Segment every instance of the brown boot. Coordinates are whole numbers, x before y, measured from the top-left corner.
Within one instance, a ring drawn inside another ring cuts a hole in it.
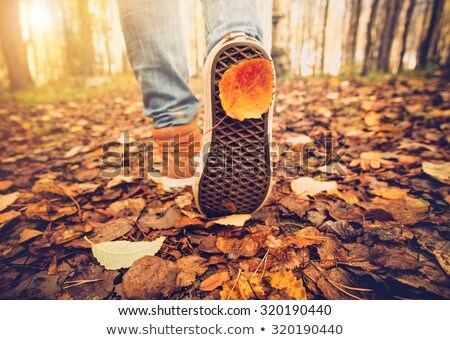
[[[197,124],[197,120],[195,117],[191,122],[183,126],[175,126],[158,129],[153,129],[153,133],[155,145],[155,154],[161,158],[162,162],[161,170],[159,176],[151,175],[150,177],[156,182],[162,183],[165,190],[170,191],[175,188],[181,188],[192,184],[193,178],[195,171],[195,167],[191,160],[195,155],[199,153],[201,144],[201,131]]]

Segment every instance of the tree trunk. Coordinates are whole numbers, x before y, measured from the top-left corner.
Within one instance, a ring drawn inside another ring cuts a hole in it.
[[[21,33],[19,6],[19,0],[0,0],[0,39],[1,47],[8,70],[8,74],[10,89],[13,91],[29,88],[33,86],[33,81],[30,72],[27,58],[26,47],[23,41]]]
[[[351,0],[349,29],[348,30],[347,37],[343,52],[343,66],[351,65],[354,64],[356,52],[357,42],[362,5],[362,0]]]
[[[93,40],[93,36],[91,22],[91,18],[88,7],[88,0],[78,0],[77,2],[78,6],[79,24],[82,47],[83,75],[87,76],[91,76],[94,74],[95,62],[95,56]]]
[[[438,30],[439,26],[439,21],[441,17],[442,11],[439,13],[443,6],[443,0],[433,0],[433,4],[429,27],[424,39],[421,43],[419,50],[419,55],[417,67],[419,69],[424,69],[427,65],[429,58],[428,58],[433,37]]]
[[[372,29],[375,21],[379,3],[379,0],[372,0],[371,8],[370,12],[370,16],[367,27],[366,38],[365,54],[364,59],[362,73],[362,75],[366,75],[368,72],[370,67],[369,62],[372,49]]]
[[[409,30],[410,25],[412,17],[416,3],[416,0],[410,0],[406,15],[405,25],[403,34],[402,38],[402,42],[400,56],[399,64],[398,68],[398,72],[402,72],[404,67],[403,61],[405,53],[406,53],[407,41]]]
[[[326,33],[328,18],[329,0],[326,0],[324,14],[324,18],[322,36],[322,41],[321,56],[320,73],[323,74],[324,74],[325,55],[326,43]]]
[[[390,71],[390,56],[395,33],[397,25],[398,17],[400,13],[403,2],[403,0],[385,0],[385,8],[384,19],[382,23],[384,27],[383,26],[382,34],[380,39],[380,43],[378,55],[377,66],[377,71],[388,72]]]
[[[273,7],[273,20],[272,43],[272,55],[277,75],[280,76],[287,74],[290,70],[291,66],[290,55],[290,48],[289,44],[290,40],[290,8],[291,0],[274,0]]]

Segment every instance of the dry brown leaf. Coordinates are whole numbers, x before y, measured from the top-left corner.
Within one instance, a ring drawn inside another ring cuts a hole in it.
[[[185,256],[179,259],[176,263],[180,271],[177,277],[177,286],[182,287],[186,287],[192,285],[195,281],[197,275],[201,275],[205,273],[208,268],[207,264],[207,260],[201,257],[193,255],[188,255],[190,256]]]
[[[396,187],[388,187],[384,188],[379,188],[372,190],[372,193],[378,196],[388,199],[400,199],[406,197],[409,190]]]
[[[321,236],[319,230],[313,227],[306,227],[302,229],[295,232],[294,235],[289,238],[289,243],[291,243],[295,245],[299,248],[303,248],[314,244],[319,244],[323,242],[325,238]]]
[[[138,217],[144,208],[146,204],[144,198],[131,198],[121,201],[117,201],[111,204],[106,210],[107,213],[111,215],[116,217],[121,216],[133,216]]]
[[[20,234],[19,239],[19,243],[23,243],[29,240],[37,237],[43,234],[43,232],[37,230],[29,229],[24,229]]]
[[[175,205],[167,209],[163,208],[157,209],[146,209],[137,222],[143,227],[159,230],[163,230],[173,228],[178,218],[182,216],[179,208]]]
[[[28,205],[25,211],[25,216],[30,219],[50,221],[54,221],[66,216],[74,215],[77,211],[77,208],[74,206],[67,206],[59,207],[45,199],[35,203]]]
[[[260,118],[263,113],[267,112],[273,100],[274,88],[274,71],[271,61],[263,59],[253,59],[240,62],[239,64],[231,66],[224,74],[219,84],[220,97],[222,105],[227,115],[235,119],[242,120],[249,118]]]
[[[134,263],[123,277],[123,289],[128,299],[159,299],[163,297],[166,297],[177,288],[176,279],[179,272],[178,266],[173,262],[154,256],[146,256],[134,262]]]
[[[241,256],[248,257],[254,256],[258,251],[260,247],[260,243],[257,241],[253,235],[250,234],[245,236],[241,239],[237,238],[232,238],[217,236],[216,247],[222,252],[229,255],[228,256],[229,259],[233,259],[237,258]]]
[[[16,218],[22,215],[20,214],[22,213],[12,210],[4,213],[2,213],[0,215],[0,229],[1,229]]]
[[[200,287],[201,291],[211,291],[221,286],[224,282],[229,280],[230,276],[228,271],[221,271],[213,274],[201,282]]]

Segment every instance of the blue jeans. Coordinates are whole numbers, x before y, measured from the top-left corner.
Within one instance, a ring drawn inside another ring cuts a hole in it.
[[[129,59],[141,88],[144,106],[144,114],[153,118],[153,125],[156,129],[171,126],[185,125],[193,119],[198,108],[198,101],[188,85],[189,75],[181,23],[180,0],[119,0],[119,6],[122,28],[124,35]],[[232,32],[242,32],[262,42],[262,29],[257,17],[256,0],[202,0],[206,24],[207,53],[226,35]]]

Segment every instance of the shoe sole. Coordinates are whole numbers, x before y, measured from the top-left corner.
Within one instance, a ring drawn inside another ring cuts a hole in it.
[[[203,136],[201,152],[196,181],[193,186],[194,196],[198,210],[206,216],[215,217],[237,214],[253,213],[263,206],[269,196],[272,185],[272,164],[270,155],[273,103],[267,112],[259,119],[248,119],[241,121],[228,117],[223,110],[219,96],[219,83],[225,71],[242,61],[258,58],[262,58],[272,61],[270,57],[259,43],[243,34],[232,37],[226,38],[214,48],[206,60],[204,72],[205,96],[205,104],[204,131],[210,131]],[[211,131],[209,130],[223,119],[221,123]]]

